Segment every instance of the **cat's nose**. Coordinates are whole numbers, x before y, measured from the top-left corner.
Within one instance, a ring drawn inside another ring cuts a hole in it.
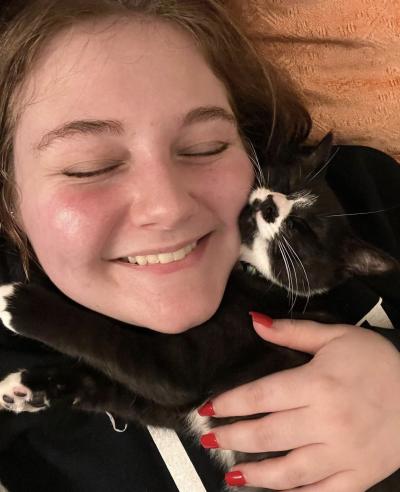
[[[268,195],[267,197],[262,203],[260,207],[261,213],[264,220],[268,223],[273,223],[279,215],[278,207],[275,203],[272,195]]]

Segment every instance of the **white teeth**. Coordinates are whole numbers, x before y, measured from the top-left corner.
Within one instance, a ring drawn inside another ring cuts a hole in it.
[[[140,265],[147,265],[148,261],[147,262],[147,257],[145,256],[137,256],[136,258],[136,262]]]
[[[165,253],[163,254],[159,254],[158,256],[160,263],[165,264],[174,261],[174,257],[173,254],[169,253]]]
[[[196,241],[174,252],[168,253],[163,253],[155,255],[139,256],[134,257],[130,256],[124,259],[133,264],[137,264],[143,266],[149,264],[154,264],[159,263],[164,264],[172,262],[181,260],[187,256],[197,245],[197,241]]]
[[[183,259],[185,256],[185,254],[186,252],[184,248],[173,253],[173,258],[175,261]]]

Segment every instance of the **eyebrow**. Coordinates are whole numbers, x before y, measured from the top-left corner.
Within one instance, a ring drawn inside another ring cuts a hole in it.
[[[38,144],[34,146],[35,150],[42,152],[47,148],[55,141],[64,139],[78,134],[81,135],[100,135],[108,133],[112,135],[122,135],[124,132],[123,126],[120,121],[110,120],[77,120],[69,122],[63,124],[47,133],[43,136]]]
[[[236,126],[237,122],[235,116],[224,108],[217,106],[203,106],[194,109],[190,111],[185,116],[183,120],[183,126],[187,126],[194,123],[212,120],[219,119],[223,120]]]
[[[107,134],[119,136],[124,134],[124,129],[122,121],[112,120],[76,120],[65,123],[50,131],[42,136],[38,144],[33,147],[37,151],[42,152],[56,141],[65,139],[77,135],[102,135]],[[235,116],[224,108],[217,106],[202,106],[189,111],[183,118],[182,126],[188,126],[195,123],[220,119],[236,126],[237,122]]]

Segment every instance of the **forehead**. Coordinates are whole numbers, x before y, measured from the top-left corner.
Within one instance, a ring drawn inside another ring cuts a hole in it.
[[[194,106],[215,104],[229,108],[225,87],[216,77],[208,66],[195,42],[188,33],[170,23],[151,20],[131,19],[107,19],[79,24],[68,30],[60,33],[48,43],[38,59],[21,92],[21,106],[17,137],[24,133],[24,128],[29,129],[29,139],[33,142],[40,132],[47,131],[65,121],[82,118],[125,119],[139,119],[147,115],[151,119],[156,113],[168,113],[171,118]]]

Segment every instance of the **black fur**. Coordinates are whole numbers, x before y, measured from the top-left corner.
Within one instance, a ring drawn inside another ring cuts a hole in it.
[[[265,342],[254,331],[248,311],[264,312],[275,318],[288,317],[288,301],[284,290],[260,276],[247,273],[238,266],[232,273],[219,309],[211,319],[199,326],[177,335],[164,334],[122,323],[87,309],[67,298],[44,278],[37,282],[16,285],[13,297],[7,300],[13,328],[21,335],[38,340],[72,358],[67,366],[35,369],[22,373],[22,383],[31,388],[44,405],[45,398],[56,404],[63,404],[90,411],[108,411],[125,419],[133,419],[141,423],[188,431],[187,415],[207,400],[223,391],[274,372],[306,363],[311,356]],[[329,289],[352,274],[367,274],[370,266],[372,273],[397,267],[395,261],[370,246],[358,241],[352,234],[345,217],[322,219],[322,215],[343,212],[333,193],[326,185],[323,170],[315,179],[309,179],[329,157],[330,143],[329,138],[312,153],[302,155],[284,172],[278,168],[270,176],[269,188],[290,195],[308,187],[318,198],[314,208],[304,210],[302,216],[294,220],[289,216],[283,227],[304,264],[313,287]],[[256,233],[254,214],[261,209],[265,220],[276,220],[276,209],[269,198],[268,203],[248,205],[239,219],[244,244],[251,245]],[[329,322],[342,322],[324,304],[322,297],[311,297],[306,314],[295,303],[292,312],[294,318],[303,318]],[[273,240],[266,250],[283,285],[289,282]],[[250,454],[236,453],[237,461],[252,461],[270,456],[270,453]],[[388,492],[396,490],[389,480],[372,490]],[[362,255],[376,258],[376,262],[359,264]],[[226,424],[232,419],[219,419],[210,425]],[[308,294],[304,283],[302,294]],[[244,488],[240,490],[262,490],[253,488]]]

